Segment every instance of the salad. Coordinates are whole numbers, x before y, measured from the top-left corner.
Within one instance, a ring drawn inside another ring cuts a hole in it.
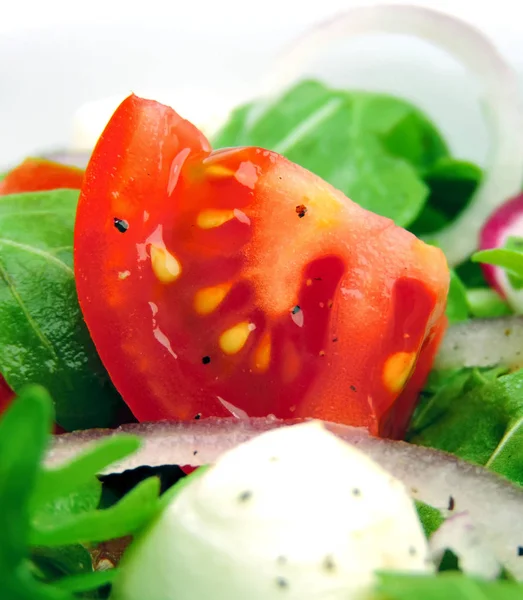
[[[89,156],[54,154],[29,158],[0,177],[0,597],[9,600],[67,600],[89,598],[121,600],[322,598],[329,599],[512,599],[523,595],[523,259],[523,151],[507,116],[518,111],[510,70],[480,34],[450,17],[417,8],[357,9],[314,34],[322,38],[356,34],[370,26],[440,39],[442,29],[470,42],[453,49],[473,69],[479,55],[492,110],[494,152],[485,169],[453,155],[437,127],[423,111],[402,98],[361,90],[341,90],[307,78],[235,109],[220,129],[209,137],[169,106],[131,94],[118,106]],[[287,62],[292,65],[303,48],[298,44]]]

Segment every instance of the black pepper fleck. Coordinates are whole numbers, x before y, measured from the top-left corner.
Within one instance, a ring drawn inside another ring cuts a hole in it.
[[[285,578],[281,577],[277,577],[276,582],[277,586],[282,589],[284,589],[288,588],[289,585],[287,580]]]
[[[194,456],[197,455],[198,451],[196,450],[194,450],[193,453]]]
[[[295,210],[299,217],[299,218],[303,218],[307,212],[307,208],[305,205],[301,204],[297,206],[296,206]]]
[[[295,305],[292,310],[292,314],[296,314],[299,313],[301,309],[299,305]]]
[[[453,511],[455,507],[455,501],[452,495],[451,497],[450,495],[448,505],[448,509],[449,511]]]
[[[506,329],[504,332],[505,336],[509,337],[511,335],[512,331],[511,329]]]
[[[332,338],[332,342],[337,342],[338,340],[338,338],[339,337],[335,336]]]
[[[287,563],[287,557],[283,555],[279,555],[276,560],[278,564],[283,565]]]
[[[241,492],[238,498],[240,502],[245,502],[252,498],[252,491],[248,490],[244,490],[246,491]]]
[[[416,556],[417,552],[416,548],[414,546],[410,546],[408,550],[409,555],[412,556]]]
[[[517,550],[517,554],[520,558],[521,557],[523,556],[523,546],[518,546]]]
[[[352,492],[353,496],[357,497],[361,496],[361,490],[358,488],[353,488]]]
[[[210,363],[211,361],[211,360],[210,356],[206,356],[202,357],[202,363],[205,365]]]
[[[354,392],[358,391],[357,390],[356,386],[352,385],[350,385],[350,390]]]
[[[196,420],[202,419],[201,418],[202,414],[201,413],[197,413],[194,418]]]
[[[125,220],[115,217],[113,220],[114,225],[116,228],[120,233],[124,233],[128,230],[129,226],[128,222]]]

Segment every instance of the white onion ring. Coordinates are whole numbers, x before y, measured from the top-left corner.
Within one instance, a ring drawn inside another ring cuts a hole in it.
[[[449,506],[455,511],[467,511],[481,535],[491,547],[498,560],[519,579],[523,580],[523,562],[518,555],[518,547],[523,545],[523,490],[481,467],[470,464],[446,453],[406,443],[370,437],[364,430],[335,424],[327,424],[331,430],[366,453],[394,476],[403,481],[414,498],[421,500],[445,512]],[[73,458],[98,439],[120,432],[132,433],[141,436],[144,443],[141,450],[107,469],[108,474],[145,465],[154,466],[176,464],[197,466],[214,462],[220,454],[262,432],[275,427],[285,426],[297,422],[281,421],[274,418],[246,419],[227,419],[209,418],[198,421],[150,423],[125,425],[116,430],[90,430],[55,436],[45,464],[50,468]]]
[[[471,367],[481,367],[504,366],[514,370],[523,367],[523,316],[508,316],[491,319],[475,319],[454,324],[447,331],[440,347],[434,363],[433,368],[437,370]]]
[[[481,226],[495,208],[519,191],[523,178],[523,122],[516,74],[484,34],[464,21],[436,10],[406,5],[378,5],[356,7],[315,27],[296,40],[275,62],[264,84],[269,96],[285,88],[298,77],[307,59],[323,48],[339,40],[372,33],[387,33],[412,35],[430,42],[446,51],[466,67],[478,80],[483,91],[485,115],[490,141],[485,177],[467,208],[448,226],[430,237],[444,251],[451,266],[461,263],[478,247],[478,237]]]

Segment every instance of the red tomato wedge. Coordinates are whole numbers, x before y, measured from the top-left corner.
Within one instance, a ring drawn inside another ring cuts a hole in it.
[[[84,171],[76,167],[68,166],[44,159],[34,158],[28,158],[15,168],[9,172],[6,176],[0,183],[0,195],[37,191],[51,190],[60,188],[75,189],[80,189],[83,179]]]
[[[12,194],[36,191],[42,191],[62,188],[73,189],[80,189],[83,179],[84,171],[78,168],[63,165],[49,160],[36,158],[28,158],[8,173],[0,183],[0,196]],[[14,397],[14,393],[0,373],[0,416]],[[63,431],[57,424],[54,433]]]
[[[170,108],[132,95],[120,105],[97,144],[86,173],[78,208],[75,235],[75,267],[80,305],[98,351],[116,387],[139,420],[188,419],[212,416],[275,415],[281,418],[314,417],[367,428],[376,435],[402,437],[446,325],[444,313],[450,276],[444,255],[386,219],[366,211],[316,176],[275,153],[255,147],[212,151],[204,135]]]

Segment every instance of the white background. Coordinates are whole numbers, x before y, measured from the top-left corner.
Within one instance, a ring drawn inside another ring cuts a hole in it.
[[[168,95],[176,109],[203,110],[200,106],[230,106],[254,94],[262,79],[286,44],[313,24],[355,4],[352,0],[258,0],[166,1],[154,0],[131,1],[17,0],[2,8],[0,19],[0,166],[12,163],[29,153],[71,143],[73,113],[85,102],[112,95],[149,90]],[[371,87],[404,94],[422,105],[440,125],[458,154],[482,162],[487,142],[481,122],[474,87],[447,57],[429,48],[418,49],[411,40],[371,42],[337,49],[334,54],[318,58],[308,71],[339,85],[350,87]],[[523,77],[523,15],[518,0],[498,0],[491,2],[421,0],[415,3],[446,10],[465,18],[488,34]]]

